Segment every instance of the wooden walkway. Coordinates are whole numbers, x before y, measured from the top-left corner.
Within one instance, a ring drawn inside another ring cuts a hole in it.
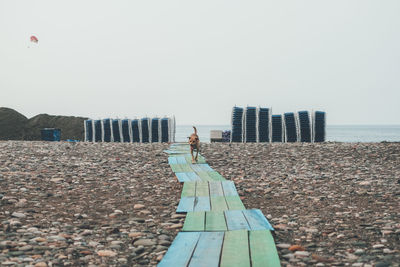
[[[246,210],[232,181],[228,181],[208,165],[203,157],[199,155],[199,160],[197,164],[192,164],[188,144],[174,144],[166,151],[169,155],[168,161],[178,180],[184,183],[179,204],[177,208],[177,213],[187,213],[182,231],[178,234],[162,260],[158,265],[162,267],[201,266],[280,266],[280,262],[271,232],[273,228],[259,209]]]

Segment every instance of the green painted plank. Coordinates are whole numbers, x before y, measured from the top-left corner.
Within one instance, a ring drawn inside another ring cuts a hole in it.
[[[275,245],[274,240],[269,230],[263,230],[261,231],[250,231],[249,234],[250,250],[252,266],[256,267],[263,266],[273,267],[277,267],[281,266],[280,261],[277,250]]]
[[[225,212],[219,211],[209,211],[211,212],[206,212],[206,216],[205,231],[227,231],[227,227],[225,218],[224,213]]]
[[[247,221],[241,210],[228,210],[224,212],[227,224],[228,230],[230,231],[246,229],[246,230],[250,230],[250,226],[249,226]]]
[[[196,183],[196,196],[209,196],[209,187],[208,182],[198,181]]]
[[[177,173],[178,172],[182,172],[182,170],[179,164],[171,164],[170,166],[173,172]]]
[[[196,172],[199,177],[200,177],[202,181],[212,181],[213,179],[209,176],[207,172]]]
[[[196,232],[204,231],[205,229],[205,212],[203,211],[199,212],[188,212],[185,219],[184,225],[182,229],[182,231],[198,231]]]
[[[213,171],[212,172],[208,172],[208,174],[211,178],[212,180],[217,181],[225,181],[226,179],[221,175],[217,172]]]
[[[195,197],[193,211],[210,211],[210,198],[208,197]]]
[[[196,187],[196,182],[186,182],[183,184],[183,188],[181,193],[181,197],[195,197]]]
[[[228,210],[228,207],[225,200],[225,197],[221,196],[217,196],[215,197],[210,197],[211,206],[211,210],[214,211],[221,211]]]
[[[217,182],[211,181],[209,182],[210,196],[224,196],[222,187],[221,182]]]
[[[192,168],[187,164],[179,164],[180,168],[181,168],[182,172],[193,172]]]
[[[192,257],[190,261],[189,267],[199,267],[203,266],[208,267],[217,267],[219,264],[220,254],[222,249],[222,245],[224,236],[224,232],[202,232],[200,236],[199,240],[195,249]]]
[[[229,210],[245,210],[245,207],[241,200],[239,196],[225,196],[225,197],[228,207]]]
[[[200,164],[205,164],[206,162],[204,157],[199,154],[197,163]],[[186,158],[186,162],[189,164],[190,164],[192,163],[192,159],[191,155],[189,155],[184,158]]]
[[[232,267],[236,266],[245,267],[250,266],[250,260],[248,238],[248,232],[245,230],[241,230],[237,231],[231,231],[225,232],[225,236],[224,240],[220,267]]]
[[[161,267],[186,267],[190,260],[197,243],[200,237],[200,232],[179,232],[160,263],[156,266]]]

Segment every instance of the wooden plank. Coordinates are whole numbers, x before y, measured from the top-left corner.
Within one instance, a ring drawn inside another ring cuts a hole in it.
[[[193,211],[210,211],[210,199],[211,198],[203,196],[205,197],[195,197]]]
[[[194,172],[200,172],[204,170],[200,169],[202,168],[198,166],[198,164],[189,164],[189,165]]]
[[[261,231],[250,231],[249,234],[250,250],[251,260],[252,266],[256,267],[263,266],[273,267],[277,267],[281,266],[277,250],[272,236],[270,230],[265,230]]]
[[[179,182],[184,183],[184,182],[188,182],[192,181],[188,176],[187,174],[189,173],[181,172],[176,172],[175,174]]]
[[[182,197],[180,200],[179,204],[177,208],[177,213],[181,213],[186,212],[193,211],[194,207],[195,197]]]
[[[158,267],[186,267],[188,264],[199,239],[201,233],[197,232],[179,232],[175,239],[172,243],[162,260],[158,265]]]
[[[246,230],[250,230],[250,228],[246,219],[241,210],[229,210],[225,211],[225,216],[227,224],[228,230],[230,231],[246,229]]]
[[[223,189],[224,191],[224,195],[227,196],[234,196],[238,195],[238,194],[233,181],[226,181],[222,182]]]
[[[212,181],[213,179],[209,176],[207,172],[196,172],[199,177],[200,177],[202,181]]]
[[[251,230],[274,230],[268,221],[259,209],[251,209],[249,210],[244,210],[243,213],[247,220],[249,224]]]
[[[176,157],[169,157],[168,159],[168,163],[171,165],[172,164],[177,164],[177,162]]]
[[[186,165],[187,164],[186,160],[184,156],[178,156],[180,157],[176,157],[176,160],[178,164],[185,164]]]
[[[228,210],[228,207],[226,203],[225,198],[224,196],[216,196],[214,197],[210,197],[211,206],[211,210],[214,211],[221,211]]]
[[[206,173],[210,176],[213,181],[225,181],[226,179],[221,175],[217,172],[214,171]]]
[[[181,193],[181,197],[195,197],[196,187],[196,182],[186,182],[183,184],[183,188]]]
[[[199,166],[202,171],[210,172],[215,171],[207,164],[197,164],[198,168]]]
[[[184,225],[182,229],[182,231],[198,231],[196,232],[204,231],[205,229],[205,212],[203,211],[199,212],[188,212],[185,219]]]
[[[220,257],[224,235],[224,232],[202,232],[200,236],[199,240],[195,249],[192,257],[190,261],[189,267],[198,267],[202,266],[209,267],[217,267],[219,264]]]
[[[175,164],[178,165],[179,165],[179,167],[182,173],[183,172],[193,172],[193,171],[188,164]],[[174,166],[174,165],[170,165],[173,166]]]
[[[227,227],[225,218],[224,213],[225,212],[219,211],[209,211],[211,212],[206,212],[205,229],[205,231],[227,231]]]
[[[209,182],[210,196],[224,196],[223,192],[223,188],[222,187],[221,182],[215,182],[211,181]]]
[[[189,181],[201,181],[200,177],[195,173],[193,172],[187,172],[186,174],[188,178],[189,179],[191,180]]]
[[[208,182],[201,181],[197,181],[196,184],[196,196],[200,197],[201,196],[209,196],[209,187]]]
[[[225,232],[225,236],[224,239],[220,267],[231,267],[235,266],[246,267],[250,267],[250,260],[248,238],[248,232],[244,230],[240,231],[231,231]]]
[[[245,207],[241,200],[239,196],[225,196],[225,197],[228,207],[229,210],[245,210]]]
[[[179,164],[174,164],[170,165],[170,166],[173,172],[177,173],[178,172],[183,172]]]
[[[197,163],[200,164],[205,164],[206,162],[204,157],[199,154]],[[185,157],[186,158],[186,162],[189,164],[193,163],[192,162],[192,159],[190,154]]]

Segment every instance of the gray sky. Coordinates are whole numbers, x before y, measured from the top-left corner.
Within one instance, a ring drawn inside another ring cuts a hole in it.
[[[400,1],[339,0],[331,1],[236,1],[206,1],[110,1],[0,0],[0,105],[13,108],[29,117],[42,113],[83,116],[95,118],[176,115],[177,124],[230,124],[231,107],[250,105],[272,107],[274,113],[302,110],[325,110],[328,114],[328,124],[400,124]],[[39,38],[37,46],[29,41],[31,34]]]

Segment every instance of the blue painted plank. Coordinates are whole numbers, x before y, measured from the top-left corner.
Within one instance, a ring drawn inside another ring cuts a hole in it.
[[[182,183],[183,182],[187,182],[192,181],[191,178],[189,178],[187,174],[189,173],[181,172],[177,172],[176,174],[175,172],[176,178],[177,176],[178,181]]]
[[[194,201],[194,206],[193,211],[210,211],[210,198],[205,196],[201,196],[203,197],[196,197]]]
[[[176,211],[178,213],[193,211],[195,199],[195,197],[182,197],[180,200],[179,204]]]
[[[194,252],[190,262],[189,267],[203,267],[201,266],[211,267],[215,266],[216,267],[219,265],[220,254],[221,254],[224,232],[203,232],[201,234]]]
[[[250,230],[250,228],[246,219],[241,210],[229,210],[225,211],[225,219],[226,217],[227,226],[229,231],[246,229],[249,230]]]
[[[177,163],[180,164],[187,164],[186,160],[184,156],[178,156],[180,157],[176,157]]]
[[[234,196],[238,195],[238,194],[233,181],[224,181],[222,183],[221,181],[223,188],[225,197],[226,196]]]
[[[222,182],[215,182],[211,181],[209,182],[210,196],[224,196],[223,189],[221,183]]]
[[[169,157],[168,159],[168,163],[171,164],[177,164],[177,160],[175,159],[178,157]]]
[[[197,164],[202,170],[203,171],[209,172],[214,171],[208,164]]]
[[[188,264],[198,241],[200,237],[200,232],[179,232],[175,239],[172,243],[162,260],[158,265],[158,267],[186,267]]]
[[[253,209],[249,210],[244,210],[243,213],[247,220],[249,224],[251,230],[274,230],[270,223],[268,221],[259,209]]]

